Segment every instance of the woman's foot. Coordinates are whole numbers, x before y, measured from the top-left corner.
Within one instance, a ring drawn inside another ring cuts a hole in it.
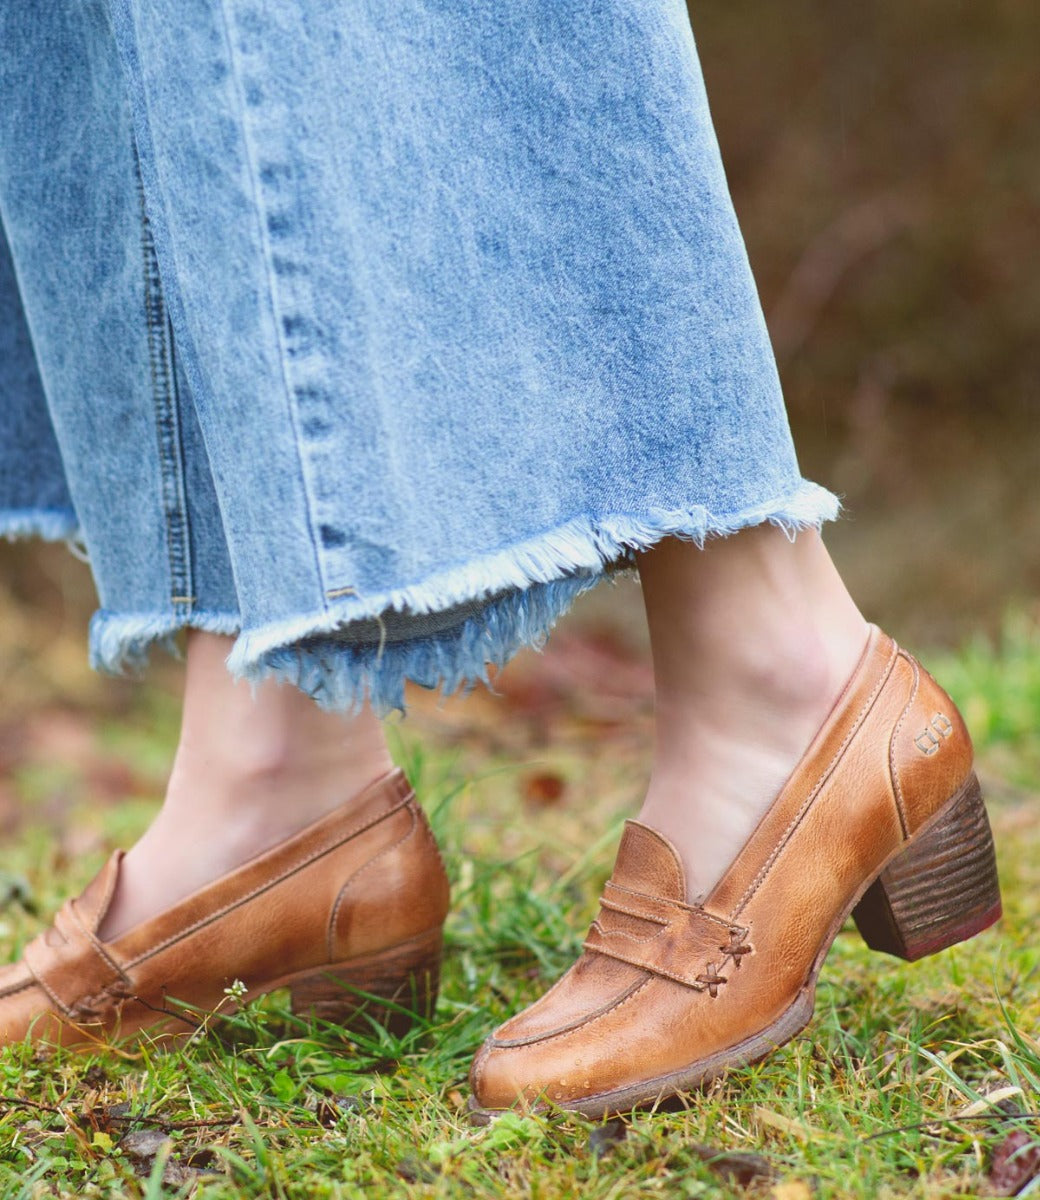
[[[224,989],[241,979],[246,997],[287,986],[294,1010],[368,1030],[374,1020],[401,1030],[412,1012],[428,1015],[437,991],[442,927],[448,904],[448,884],[433,837],[404,776],[393,768],[380,726],[370,711],[349,719],[325,714],[297,689],[266,683],[254,688],[231,680],[223,664],[231,642],[212,634],[190,634],[182,732],[164,804],[149,829],[128,853],[117,852],[81,896],[67,902],[51,926],[26,947],[22,961],[0,969],[0,1044],[25,1038],[72,1044],[149,1031],[178,1034],[192,1031],[206,1011],[230,1006]],[[393,1001],[388,1007],[360,996],[358,991]]]
[[[428,1018],[437,994],[442,928],[448,905],[448,883],[432,834],[403,774],[394,770],[319,820],[121,934],[103,941],[97,936],[122,881],[123,855],[117,851],[82,894],[63,905],[52,925],[26,946],[21,962],[0,968],[0,1045],[24,1039],[69,1045],[96,1045],[144,1031],[163,1038],[194,1033],[216,1011],[231,1011],[239,1002],[279,988],[289,989],[293,1011],[367,1033],[376,1022],[402,1034],[415,1013]]]
[[[638,821],[627,824],[615,867],[580,960],[541,1000],[496,1031],[476,1057],[471,1076],[476,1106],[553,1103],[598,1117],[699,1085],[730,1067],[756,1060],[795,1034],[811,1016],[816,976],[837,930],[852,908],[870,945],[910,958],[932,952],[983,929],[1000,915],[992,843],[972,769],[971,740],[950,698],[894,642],[863,622],[815,531],[792,539],[766,525],[697,547],[669,539],[639,557],[657,682],[653,775]]]
[[[827,950],[851,910],[869,945],[911,960],[961,941],[993,923],[1001,913],[992,841],[972,767],[972,743],[952,702],[910,656],[875,629],[852,677],[791,776],[701,903],[702,880],[688,880],[682,853],[654,827],[630,821],[580,959],[543,998],[498,1029],[476,1057],[471,1074],[474,1106],[555,1105],[598,1118],[701,1086],[729,1069],[759,1060],[797,1033],[812,1016],[816,980]]]
[[[270,681],[254,686],[231,678],[225,666],[232,639],[193,631],[189,633],[181,735],[163,805],[149,829],[123,858],[116,891],[97,935],[104,941],[113,939],[338,808],[349,805],[371,783],[394,768],[381,726],[369,709],[349,718],[324,712],[297,689]]]

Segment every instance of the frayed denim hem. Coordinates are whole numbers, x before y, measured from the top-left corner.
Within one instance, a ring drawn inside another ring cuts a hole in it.
[[[0,537],[10,541],[37,538],[49,541],[61,541],[74,542],[80,538],[80,528],[76,513],[70,509],[0,509]]]
[[[187,628],[232,636],[238,634],[241,622],[237,613],[174,612],[161,614],[128,614],[99,609],[92,618],[90,628],[90,663],[93,668],[112,674],[142,671],[147,664],[151,649],[156,646],[176,656],[178,652],[174,638],[179,630]]]
[[[701,508],[682,512],[651,510],[641,517],[580,518],[520,545],[425,580],[419,584],[379,595],[343,597],[326,611],[307,614],[242,632],[227,662],[232,674],[254,681],[273,676],[294,684],[330,711],[354,711],[367,700],[378,714],[404,709],[405,680],[450,692],[488,680],[488,666],[503,666],[521,647],[541,644],[557,620],[580,594],[594,586],[612,566],[634,566],[634,554],[671,535],[702,545],[708,539],[767,522],[783,528],[790,536],[838,517],[839,499],[816,484],[801,480],[787,495],[732,515],[718,517]],[[401,639],[356,637],[359,628],[383,627],[389,613],[404,613],[414,618],[447,611],[460,605],[467,613],[456,624],[428,635]]]

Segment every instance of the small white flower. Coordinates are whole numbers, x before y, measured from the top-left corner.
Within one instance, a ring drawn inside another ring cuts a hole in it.
[[[237,1002],[242,1000],[248,990],[247,986],[241,979],[235,979],[230,985],[224,989],[224,995]]]

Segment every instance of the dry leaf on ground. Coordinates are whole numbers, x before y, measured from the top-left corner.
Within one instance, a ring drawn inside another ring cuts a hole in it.
[[[1015,1196],[1031,1181],[1040,1175],[1040,1144],[1025,1131],[1020,1129],[1012,1132],[994,1152],[988,1172],[989,1194],[993,1196]]]

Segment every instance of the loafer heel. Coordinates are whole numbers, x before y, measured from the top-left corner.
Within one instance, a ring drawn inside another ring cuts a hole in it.
[[[928,826],[912,838],[906,848],[889,863],[855,906],[853,917],[860,933],[870,948],[912,961],[942,950],[973,936],[998,920],[1002,910],[992,835],[977,777],[973,774]]]
[[[439,926],[418,937],[375,954],[328,966],[289,985],[293,1013],[340,1025],[349,1032],[371,1033],[374,1025],[382,1026],[397,1038],[407,1033],[417,1019],[427,1020],[432,1016],[438,995],[442,952],[442,930]]]

